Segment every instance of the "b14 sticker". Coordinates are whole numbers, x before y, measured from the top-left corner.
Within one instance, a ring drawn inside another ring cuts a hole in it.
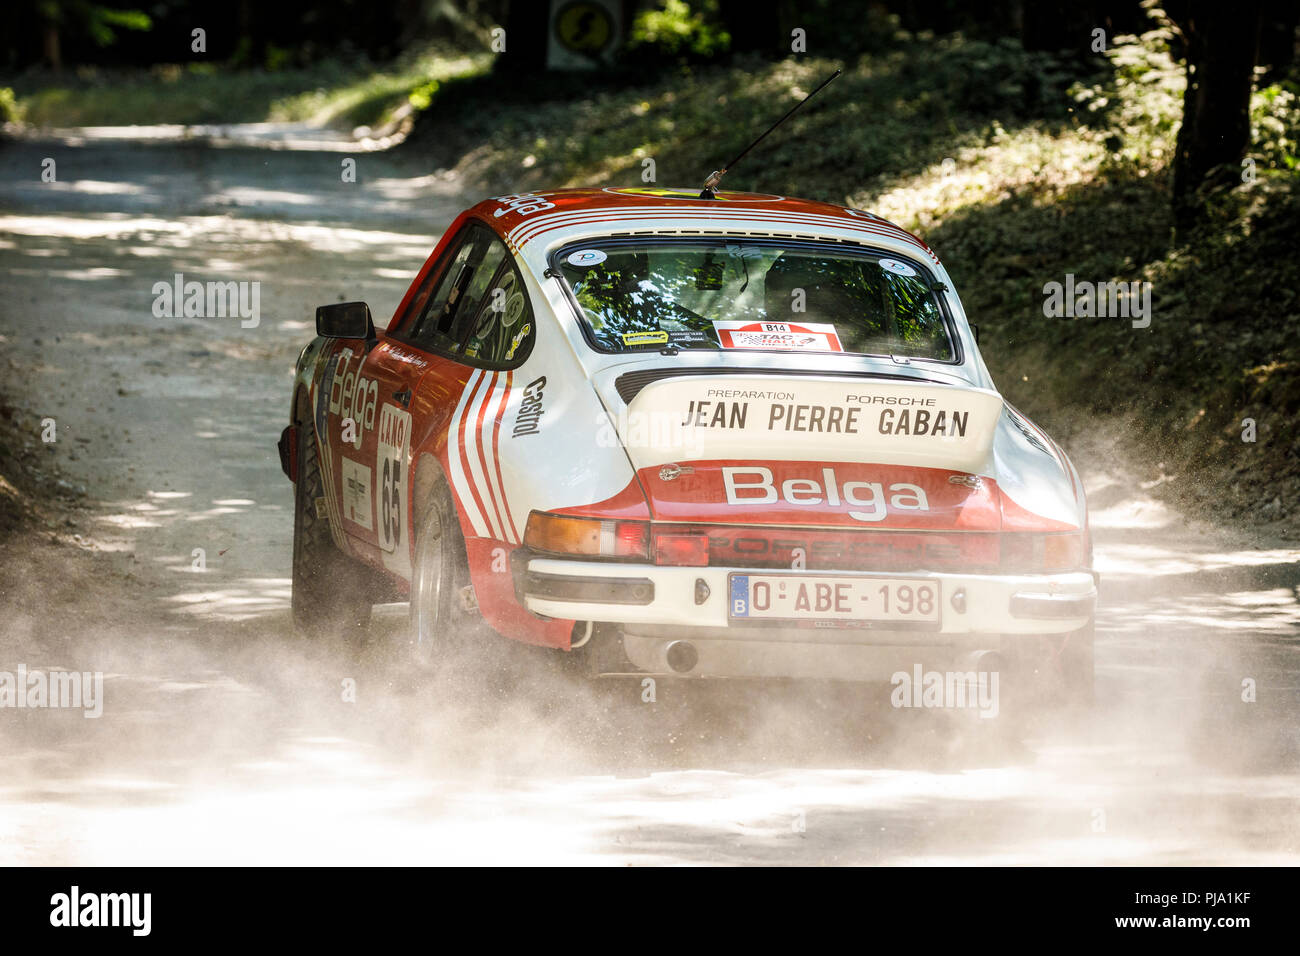
[[[842,347],[834,326],[828,323],[807,323],[724,321],[714,320],[713,325],[723,348],[736,349],[765,349],[807,351],[843,351]]]

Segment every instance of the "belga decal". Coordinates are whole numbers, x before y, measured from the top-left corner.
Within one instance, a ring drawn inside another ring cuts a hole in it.
[[[844,505],[857,510],[848,510],[849,517],[862,522],[879,522],[887,516],[888,508],[907,511],[930,511],[925,490],[916,484],[904,482],[891,483],[888,487],[890,495],[887,508],[883,482],[849,481],[839,484],[834,468],[822,468],[821,481],[810,477],[784,480],[777,486],[772,469],[765,467],[724,467],[722,471],[727,504],[744,507],[781,502],[787,505],[838,508]]]

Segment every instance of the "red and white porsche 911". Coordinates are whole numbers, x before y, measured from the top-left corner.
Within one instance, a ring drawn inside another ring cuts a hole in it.
[[[607,187],[503,196],[484,201],[459,216],[422,268],[385,331],[376,331],[364,303],[329,304],[317,310],[317,336],[299,357],[290,424],[281,440],[282,465],[297,486],[292,611],[309,628],[364,623],[372,603],[411,598],[411,642],[429,656],[485,632],[465,626],[476,615],[502,636],[581,656],[593,673],[882,680],[911,668],[966,671],[979,659],[1072,696],[1090,691],[1095,582],[1082,484],[1062,449],[996,392],[957,294],[936,255],[917,237],[865,211],[772,195]]]

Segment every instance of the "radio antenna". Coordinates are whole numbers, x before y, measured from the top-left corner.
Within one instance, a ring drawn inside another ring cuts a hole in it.
[[[731,161],[718,170],[716,170],[708,177],[698,198],[703,199],[717,199],[717,188],[725,174],[766,137],[842,73],[842,69],[837,69],[831,75],[801,101],[794,106]]]

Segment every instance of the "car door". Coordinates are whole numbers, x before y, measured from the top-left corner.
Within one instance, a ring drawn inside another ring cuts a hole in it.
[[[517,329],[506,344],[494,326],[480,318],[485,311],[524,314],[522,286],[503,243],[486,227],[473,223],[461,231],[429,274],[405,311],[366,356],[350,386],[358,398],[351,403],[354,415],[353,443],[339,442],[344,454],[339,494],[345,498],[353,488],[353,509],[344,499],[340,512],[359,552],[391,571],[409,579],[413,512],[410,489],[412,450],[425,447],[430,436],[447,434],[457,450],[465,439],[463,426],[451,437],[453,419],[479,385],[475,366],[483,363],[479,356],[515,354],[531,329],[521,338]],[[359,485],[369,486],[370,522],[365,521],[364,505],[355,507]],[[449,471],[458,474],[466,459],[448,449]],[[509,271],[508,283],[497,279]],[[470,514],[477,503],[466,502]]]
[[[466,284],[464,296],[448,332],[456,344],[442,356],[444,377],[460,385],[457,401],[446,426],[446,473],[461,507],[462,525],[471,553],[471,565],[478,544],[515,546],[521,542],[523,529],[506,498],[499,458],[501,427],[514,391],[513,370],[527,359],[535,339],[535,322],[523,279],[502,241],[493,237],[471,280]]]
[[[404,313],[367,351],[364,343],[351,343],[337,354],[330,385],[328,427],[330,447],[337,449],[334,463],[336,504],[354,553],[399,574],[410,576],[409,491],[407,487],[413,425],[413,402],[431,365],[429,349],[448,349],[456,344],[449,332],[462,291],[485,244],[477,229],[467,229],[457,236],[440,262],[430,270]]]

